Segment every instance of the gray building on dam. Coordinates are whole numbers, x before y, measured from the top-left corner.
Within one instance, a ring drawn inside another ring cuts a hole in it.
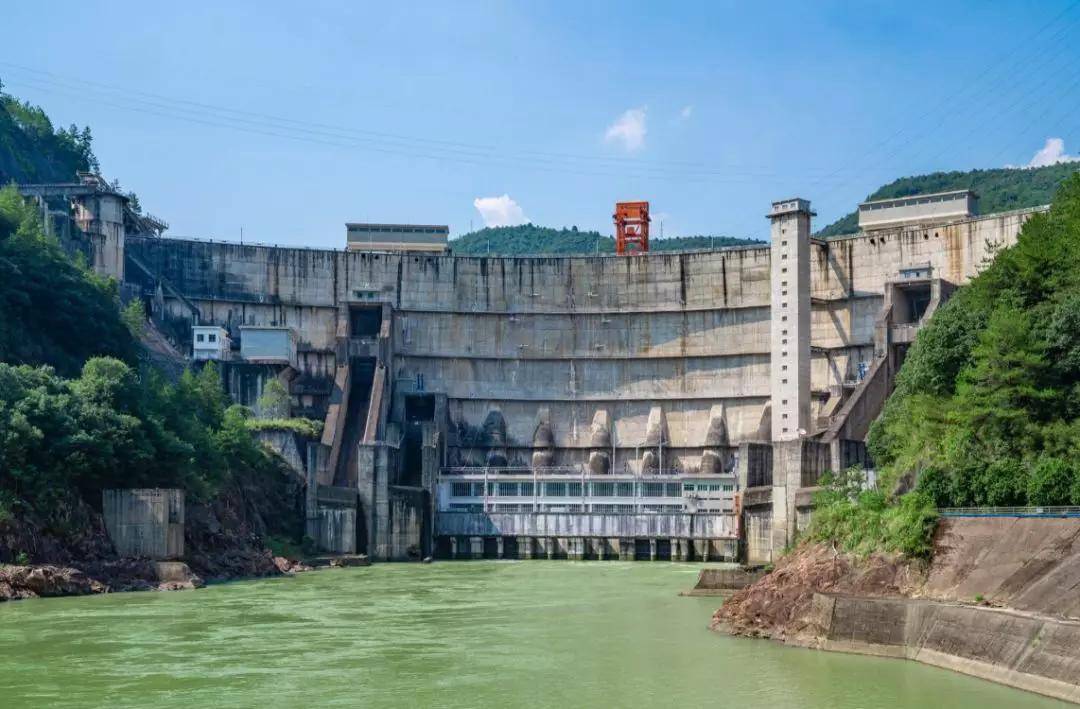
[[[969,194],[868,206],[865,231],[825,241],[812,237],[810,202],[797,198],[776,201],[768,210],[770,243],[747,247],[620,256],[480,257],[447,255],[442,228],[353,224],[342,250],[293,248],[169,238],[124,216],[121,200],[83,185],[67,194],[81,220],[74,234],[101,269],[122,279],[124,292],[145,297],[161,330],[198,361],[218,359],[232,397],[253,406],[270,379],[284,383],[293,413],[324,422],[320,440],[281,442],[285,455],[308,481],[308,532],[328,551],[366,553],[375,560],[466,557],[771,560],[808,522],[819,477],[826,470],[857,465],[872,469],[863,441],[891,389],[895,373],[922,322],[1002,246],[1014,243],[1022,223],[1038,209],[977,216]]]

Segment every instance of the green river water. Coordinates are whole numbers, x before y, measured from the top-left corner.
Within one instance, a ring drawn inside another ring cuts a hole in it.
[[[794,649],[773,642],[725,637],[705,629],[719,598],[679,598],[676,592],[693,586],[699,566],[658,562],[484,561],[424,565],[384,564],[366,568],[325,570],[284,578],[218,585],[192,592],[119,594],[90,597],[32,600],[0,605],[0,707],[261,707],[579,707],[895,707],[1016,708],[1061,706],[1050,700],[917,663]]]

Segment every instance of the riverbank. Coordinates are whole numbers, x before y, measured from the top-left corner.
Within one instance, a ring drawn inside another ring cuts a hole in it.
[[[774,570],[755,584],[734,593],[714,615],[711,627],[734,635],[767,638],[802,647],[911,659],[1080,704],[1080,541],[1080,520],[1003,518],[944,520],[938,527],[932,561],[927,563],[878,554],[863,559],[841,553],[826,544],[804,545],[778,562]]]
[[[288,518],[298,496],[277,491],[275,496],[253,485],[233,485],[208,502],[187,505],[183,557],[167,561],[120,557],[109,537],[101,512],[72,495],[63,511],[68,523],[61,528],[44,522],[29,512],[9,516],[0,523],[0,601],[43,597],[151,590],[181,590],[201,587],[205,583],[277,576],[307,567],[297,561],[274,556],[266,543],[273,522]]]

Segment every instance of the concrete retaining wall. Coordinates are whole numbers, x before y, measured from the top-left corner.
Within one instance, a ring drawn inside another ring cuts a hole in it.
[[[184,556],[184,491],[177,489],[109,489],[103,491],[103,514],[108,534],[120,556],[156,559],[174,559]]]
[[[356,535],[357,513],[355,509],[345,509],[325,507],[320,507],[317,511],[317,525],[318,537],[316,541],[320,549],[339,554],[353,554],[357,553],[356,542]]]
[[[1023,610],[1080,619],[1080,519],[1013,518],[1000,517],[945,519],[940,523],[935,541],[935,556],[927,584],[928,592],[939,599],[969,601],[980,595],[995,603]]]
[[[824,649],[911,659],[1072,702],[1080,703],[1080,622],[979,606],[964,606],[924,600],[854,598],[814,594],[813,621]]]

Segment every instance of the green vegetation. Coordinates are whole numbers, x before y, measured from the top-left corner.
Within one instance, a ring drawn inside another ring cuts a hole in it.
[[[274,418],[270,419],[252,418],[247,421],[247,428],[252,431],[272,430],[281,431],[289,431],[304,437],[315,440],[321,436],[323,428],[323,422],[306,418],[294,417],[290,418]]]
[[[1080,504],[1080,174],[1064,182],[1049,213],[1035,216],[1024,225],[1017,245],[1001,252],[989,267],[945,304],[917,337],[897,378],[896,388],[867,440],[878,467],[893,479],[917,477],[917,490],[939,506]]]
[[[937,507],[955,506],[1080,504],[1080,345],[1080,174],[1065,180],[1048,214],[1035,215],[1025,224],[1016,246],[1002,251],[990,265],[941,308],[919,334],[898,375],[895,390],[878,420],[872,426],[868,442],[882,480],[877,489],[866,489],[854,471],[828,478],[817,499],[809,537],[863,555],[875,551],[898,552],[914,558],[929,556]],[[895,497],[889,491],[901,488],[897,481],[916,479],[915,490]]]
[[[815,506],[809,536],[812,540],[836,543],[845,551],[864,556],[874,552],[900,553],[911,558],[926,558],[932,551],[932,537],[937,517],[931,498],[920,492],[913,492],[892,500],[879,488],[866,488],[861,472],[855,469],[834,475],[826,475],[822,482],[822,490],[815,495]]]
[[[105,355],[131,362],[136,354],[135,337],[118,315],[117,287],[114,281],[96,275],[83,264],[77,264],[68,259],[56,241],[43,233],[38,213],[23,200],[13,187],[0,189],[0,362],[49,364],[65,375],[77,375],[88,356]]]
[[[603,254],[614,253],[614,238],[595,231],[579,231],[576,227],[557,229],[526,224],[517,226],[486,228],[463,235],[449,242],[454,254],[461,255],[484,255],[488,254],[506,256],[537,254]],[[748,245],[761,242],[722,236],[690,236],[660,239],[652,238],[649,247],[654,251],[699,250],[732,246]]]
[[[73,125],[67,129],[56,129],[42,108],[18,100],[3,91],[0,82],[0,185],[14,181],[18,183],[72,181],[77,171],[97,171],[98,163],[91,149],[92,138],[89,128],[79,128]]]
[[[276,418],[286,418],[290,415],[291,406],[289,394],[284,385],[278,379],[272,379],[265,384],[263,393],[256,402],[257,413],[263,418],[269,419]]]
[[[98,276],[69,260],[53,239],[45,235],[35,214],[11,187],[0,191],[0,522],[31,518],[56,535],[77,534],[88,520],[72,516],[81,501],[99,508],[102,489],[110,487],[181,487],[193,502],[208,502],[228,489],[263,489],[285,484],[284,463],[261,446],[251,431],[251,410],[230,404],[212,363],[196,374],[187,370],[174,385],[148,365],[140,365],[136,336],[146,322],[140,303],[121,311],[115,282]]]
[[[1048,204],[1063,181],[1080,169],[1077,163],[1061,163],[1039,168],[1008,168],[966,171],[938,172],[926,175],[902,178],[885,185],[867,197],[867,200],[885,199],[963,189],[973,189],[980,197],[979,212],[986,214]],[[857,212],[852,212],[821,230],[818,235],[824,237],[858,232]]]

